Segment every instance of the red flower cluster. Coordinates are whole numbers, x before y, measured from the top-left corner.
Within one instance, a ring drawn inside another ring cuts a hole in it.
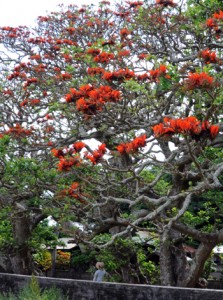
[[[67,27],[66,30],[69,34],[72,34],[76,31],[74,27]]]
[[[160,67],[156,69],[152,70],[149,71],[151,80],[157,82],[159,82],[159,77],[163,76],[167,78],[171,78],[169,77],[171,76],[167,75],[167,67],[164,65],[160,65]]]
[[[9,130],[5,131],[4,134],[7,135],[11,135],[15,137],[21,137],[25,136],[30,135],[32,134],[32,130],[34,129],[30,130],[24,129],[21,125],[17,123],[14,127],[9,128]]]
[[[110,40],[102,42],[102,46],[111,45],[115,45],[115,41],[111,39]]]
[[[40,99],[30,99],[30,105],[33,106],[38,105],[40,103]],[[20,105],[21,107],[21,104]]]
[[[3,90],[2,94],[3,93],[5,95],[13,96],[12,95],[14,94],[12,90],[8,89],[7,90]]]
[[[72,147],[76,152],[80,152],[86,145],[84,142],[80,141],[79,142],[75,142],[72,146]]]
[[[90,66],[87,71],[88,74],[92,76],[98,75],[99,74],[103,74],[104,73],[104,69],[100,67],[94,67],[90,68]]]
[[[66,80],[70,80],[72,77],[73,76],[69,73],[63,72],[65,73],[62,73],[57,76],[55,76],[59,79]]]
[[[129,4],[130,8],[133,8],[138,7],[143,5],[143,2],[142,1],[138,1],[130,2],[132,1],[128,1],[125,3]]]
[[[103,52],[94,57],[94,61],[98,63],[107,63],[115,58],[114,54],[105,52]]]
[[[25,87],[27,87],[31,85],[32,84],[36,84],[38,82],[38,78],[33,78],[35,77],[31,78],[28,78],[25,83],[24,86]]]
[[[76,102],[79,99],[83,97],[88,97],[89,92],[92,91],[93,87],[90,85],[85,85],[80,87],[79,91],[73,88],[70,88],[70,93],[65,95],[65,99],[68,103],[72,102]]]
[[[99,88],[95,88],[91,85],[88,85],[80,87],[79,91],[78,91],[74,89],[70,89],[70,93],[65,96],[66,101],[69,102],[75,102],[76,100],[76,106],[78,110],[83,112],[85,114],[91,115],[96,113],[98,111],[102,110],[103,107],[105,103],[112,102],[116,102],[120,100],[121,99],[121,95],[120,91],[116,90],[113,90],[111,87],[107,86],[100,86]]]
[[[73,182],[73,183],[68,189],[64,189],[59,192],[59,195],[62,196],[67,196],[77,198],[79,197],[79,183],[77,182]]]
[[[219,10],[221,11],[218,13],[217,12],[213,14],[212,18],[209,18],[206,22],[207,27],[208,27],[214,30],[216,35],[216,38],[219,38],[219,33],[220,35],[221,30],[219,26],[219,21],[223,20],[223,11]]]
[[[31,55],[30,58],[32,60],[40,60],[41,58],[42,57],[38,54],[33,54],[35,55]]]
[[[97,164],[106,152],[106,145],[104,144],[102,144],[98,147],[99,148],[91,153],[93,154],[85,153],[85,157],[90,160],[93,164]]]
[[[91,48],[87,50],[86,53],[92,55],[93,57],[99,55],[101,51],[100,49]]]
[[[137,75],[137,80],[141,81],[145,81],[150,79],[150,75],[147,73],[142,73],[144,74]]]
[[[126,37],[127,35],[131,34],[131,30],[130,32],[127,28],[124,28],[120,30],[120,34],[122,37]]]
[[[199,54],[199,58],[200,57],[204,60],[205,64],[216,63],[220,60],[216,57],[216,53],[214,50],[213,52],[208,49],[204,49],[206,50],[202,50]]]
[[[78,144],[75,150],[74,146],[73,148],[69,149],[66,148],[62,149],[52,149],[51,151],[53,155],[54,156],[58,158],[59,158],[59,162],[57,166],[58,166],[58,170],[63,171],[68,171],[74,166],[78,167],[79,165],[80,167],[81,161],[80,156],[78,152],[76,149],[78,149],[79,149],[80,144],[78,147]]]
[[[26,78],[26,74],[24,72],[14,71],[12,74],[7,77],[7,79],[11,81],[12,79],[20,77],[18,78]]]
[[[113,81],[111,80],[122,82],[125,80],[130,80],[128,79],[134,78],[135,74],[134,72],[126,68],[127,69],[121,69],[117,71],[111,72],[104,72],[104,76],[103,74],[102,78],[108,81]]]
[[[68,171],[74,166],[80,166],[80,161],[79,156],[74,156],[76,157],[61,157],[59,158],[58,169],[60,171]]]
[[[122,154],[129,153],[134,153],[138,152],[139,148],[146,146],[146,136],[145,134],[138,137],[137,137],[132,141],[128,143],[123,143],[117,146],[117,150]]]
[[[202,73],[189,73],[187,80],[184,81],[185,84],[187,89],[192,90],[196,88],[200,88],[211,89],[214,85],[214,78],[210,76],[206,73],[204,72],[200,72]]]
[[[169,6],[173,7],[177,5],[177,4],[172,1],[174,0],[156,0],[156,3],[165,7]]]
[[[138,59],[141,60],[145,59],[148,55],[149,54],[143,53],[142,53],[138,55]]]
[[[163,137],[168,137],[172,135],[177,134],[189,135],[193,138],[196,138],[202,136],[202,135],[211,139],[214,139],[217,135],[219,131],[219,126],[215,125],[210,125],[209,121],[205,121],[201,123],[197,118],[193,116],[189,116],[189,117],[182,119],[176,119],[164,118],[164,119],[163,123],[161,123],[152,127],[154,134],[156,138]]]
[[[119,58],[129,56],[130,55],[130,51],[128,50],[125,50],[118,52],[118,56]]]

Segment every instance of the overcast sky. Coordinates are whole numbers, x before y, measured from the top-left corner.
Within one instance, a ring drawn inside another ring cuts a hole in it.
[[[25,25],[30,26],[34,25],[36,20],[39,15],[43,16],[47,15],[47,11],[49,12],[58,10],[58,4],[64,3],[65,5],[74,4],[80,6],[83,4],[96,4],[100,1],[96,0],[35,0],[37,1],[29,0],[0,0],[0,26],[14,26]]]

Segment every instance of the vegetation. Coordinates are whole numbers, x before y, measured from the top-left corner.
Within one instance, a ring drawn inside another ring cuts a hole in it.
[[[65,296],[64,296],[60,290],[54,287],[47,289],[43,289],[42,291],[37,280],[33,275],[32,278],[29,284],[20,290],[16,296],[13,292],[5,294],[4,295],[0,294],[0,300],[55,300],[59,299],[64,300],[69,299]]]
[[[109,1],[101,1],[98,6],[61,6],[61,11],[38,17],[36,28],[4,26],[0,28],[1,58],[2,67],[0,86],[0,218],[0,226],[3,230],[0,237],[1,267],[8,272],[30,274],[34,271],[33,258],[33,245],[40,245],[37,233],[41,222],[51,215],[57,222],[57,233],[65,233],[73,236],[76,243],[87,249],[97,251],[98,258],[107,260],[110,270],[127,270],[131,264],[129,258],[134,257],[139,265],[135,275],[145,277],[150,282],[160,274],[159,284],[189,287],[195,286],[214,247],[223,241],[221,222],[223,166],[222,81],[222,58],[223,8],[220,0],[206,1],[145,0],[141,1],[119,1],[111,6]],[[159,269],[156,273],[153,261],[149,259],[149,249],[137,249],[131,239],[140,231],[146,231],[151,239],[158,241],[159,257]],[[196,250],[189,264],[184,245],[192,245]],[[116,252],[122,254],[122,259],[117,261]],[[82,225],[74,227],[72,221]],[[56,237],[51,236],[51,242],[56,241]]]

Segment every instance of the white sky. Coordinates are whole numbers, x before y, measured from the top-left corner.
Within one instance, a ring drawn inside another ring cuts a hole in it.
[[[47,12],[56,11],[58,10],[58,4],[62,3],[66,5],[73,4],[80,6],[83,4],[96,4],[100,1],[96,0],[35,0],[37,1],[29,0],[0,0],[0,26],[10,26],[14,27],[21,25],[25,25],[30,26],[34,25],[36,20],[38,16],[46,16]]]

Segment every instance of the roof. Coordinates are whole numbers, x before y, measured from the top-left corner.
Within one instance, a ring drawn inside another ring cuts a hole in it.
[[[60,244],[61,245],[57,245],[56,248],[58,250],[70,250],[76,247],[77,245],[77,244],[73,242],[73,238],[59,238],[58,241]],[[47,247],[47,249],[53,249],[53,247]]]

